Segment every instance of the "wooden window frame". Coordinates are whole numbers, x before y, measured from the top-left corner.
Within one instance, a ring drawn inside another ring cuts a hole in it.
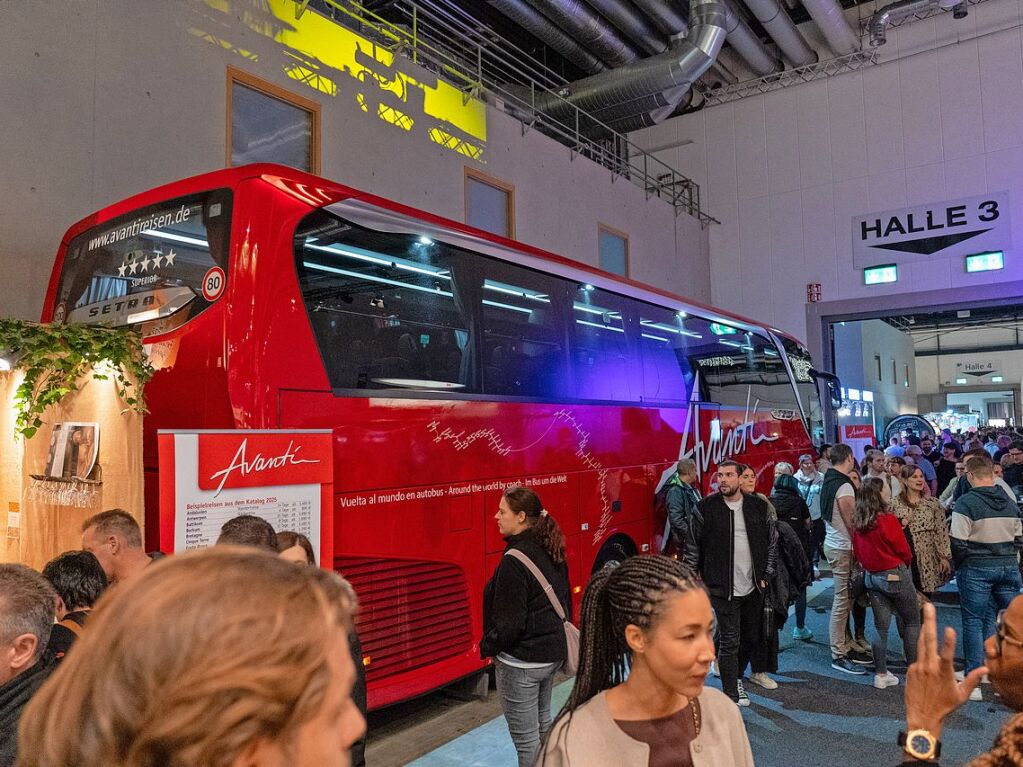
[[[631,270],[631,263],[630,240],[628,233],[611,226],[598,221],[598,267],[603,268],[600,264],[600,233],[606,233],[621,238],[625,244],[625,270],[623,275],[618,275],[629,279]]]
[[[236,83],[310,113],[311,117],[310,160],[311,166],[309,172],[314,175],[319,175],[321,168],[320,158],[321,144],[321,105],[316,101],[291,92],[275,84],[234,67],[228,66],[227,70],[226,87],[226,120],[225,167],[232,167],[233,90]]]
[[[469,199],[468,186],[470,179],[503,191],[507,194],[507,210],[508,228],[507,239],[515,240],[515,188],[513,184],[468,166],[464,166],[463,190],[464,204],[464,221],[469,224]]]

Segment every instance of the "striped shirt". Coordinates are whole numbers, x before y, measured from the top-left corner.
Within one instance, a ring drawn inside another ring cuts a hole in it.
[[[1009,500],[1000,488],[992,486],[975,487],[955,501],[950,530],[953,559],[957,566],[992,567],[1015,565],[1016,561],[1015,539],[1023,533],[1018,505]]]

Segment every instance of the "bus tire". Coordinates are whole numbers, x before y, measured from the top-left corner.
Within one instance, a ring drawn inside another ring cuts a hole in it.
[[[606,568],[617,567],[626,559],[637,554],[638,549],[631,539],[623,535],[615,535],[605,542],[599,551],[592,567],[591,574]]]

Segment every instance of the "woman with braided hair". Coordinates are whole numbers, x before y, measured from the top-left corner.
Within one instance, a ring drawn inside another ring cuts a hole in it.
[[[985,674],[1005,705],[1017,712],[1023,711],[1023,597],[1017,597],[997,617],[995,634],[985,641],[985,665],[972,670],[959,682],[953,664],[957,633],[950,627],[945,628],[942,643],[938,643],[935,607],[927,602],[923,608],[923,624],[918,647],[918,659],[908,670],[905,700],[907,731],[900,734],[898,741],[907,754],[902,767],[925,763],[937,767],[940,754],[943,723],[950,714],[966,702]],[[1023,713],[1017,713],[1002,728],[992,748],[969,763],[969,767],[1023,767]]]
[[[752,753],[738,706],[720,691],[703,685],[714,655],[714,617],[709,597],[702,583],[689,567],[665,555],[627,558],[620,566],[599,571],[590,580],[582,601],[579,666],[573,691],[548,737],[538,764],[543,767],[668,767],[753,767]]]
[[[483,592],[483,635],[480,645],[481,657],[493,657],[498,694],[518,757],[519,767],[533,767],[542,739],[551,726],[551,704],[554,676],[567,657],[567,644],[563,617],[572,615],[571,593],[566,562],[564,537],[556,521],[546,510],[535,492],[526,487],[510,487],[503,493],[495,519],[507,547]],[[553,599],[559,602],[561,617],[555,609]]]

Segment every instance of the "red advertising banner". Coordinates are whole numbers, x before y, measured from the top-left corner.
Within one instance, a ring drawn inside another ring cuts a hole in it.
[[[873,425],[869,424],[843,424],[841,427],[841,441],[851,447],[857,458],[862,458],[867,448],[875,444],[875,434]]]
[[[160,500],[160,549],[169,552],[205,547],[214,544],[223,524],[236,516],[249,513],[266,519],[278,532],[288,530],[305,534],[319,553],[319,562],[329,567],[333,561],[331,508],[333,487],[332,432],[327,430],[266,431],[261,430],[226,430],[222,431],[162,431],[158,433]]]

